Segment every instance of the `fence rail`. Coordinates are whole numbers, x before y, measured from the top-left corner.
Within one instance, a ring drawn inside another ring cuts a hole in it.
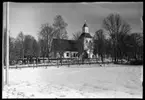
[[[37,62],[30,64],[17,64],[9,67],[12,69],[21,68],[29,68],[33,67],[31,68],[40,67],[44,67],[55,66],[59,67],[65,65],[69,66],[72,65],[76,65],[91,64],[107,64],[105,63],[109,64],[107,63],[112,63],[112,61],[105,61],[102,63],[103,62],[95,58],[82,59],[70,58],[60,58],[56,59],[49,59],[44,63],[35,63]]]

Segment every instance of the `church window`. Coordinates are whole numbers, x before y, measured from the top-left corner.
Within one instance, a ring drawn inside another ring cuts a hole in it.
[[[86,43],[88,43],[88,40],[86,40]]]
[[[76,57],[78,57],[78,53],[76,53]]]
[[[73,53],[73,57],[75,57],[75,53]]]
[[[68,58],[69,54],[69,53],[67,53],[66,55]]]

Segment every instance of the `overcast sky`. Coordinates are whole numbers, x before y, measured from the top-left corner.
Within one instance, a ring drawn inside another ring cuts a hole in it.
[[[132,28],[132,32],[142,32],[141,24],[141,20],[140,19],[143,14],[143,3],[136,2],[134,3],[108,3],[12,3],[12,1],[9,5],[10,10],[9,11],[10,34],[10,36],[16,37],[21,30],[24,34],[29,34],[37,38],[37,34],[40,29],[41,25],[48,22],[48,23],[52,24],[53,22],[54,17],[59,14],[60,15],[61,15],[68,24],[67,30],[69,38],[71,39],[72,35],[72,33],[79,31],[81,31],[85,20],[87,21],[91,35],[93,35],[98,29],[102,28],[102,22],[104,18],[108,16],[108,14],[116,12],[120,14],[131,26]],[[5,22],[5,12],[4,15],[4,22]],[[5,3],[4,5],[4,13],[5,11]],[[4,23],[4,27],[5,27],[5,23]]]

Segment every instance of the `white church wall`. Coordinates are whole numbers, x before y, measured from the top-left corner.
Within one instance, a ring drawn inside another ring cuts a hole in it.
[[[87,50],[88,48],[89,42],[91,41],[92,43],[92,38],[84,38],[84,50]]]
[[[72,58],[76,58],[77,56],[75,55],[79,52],[73,52],[75,51],[71,52],[71,56]]]
[[[84,27],[83,32],[85,33],[89,33],[89,28],[88,27]]]
[[[75,51],[66,51],[64,52],[64,58],[76,58],[77,56],[76,55],[78,52],[75,52]],[[74,55],[75,55],[75,56]]]
[[[65,51],[64,54],[64,58],[70,58],[71,57],[70,54],[71,56],[70,52],[71,51]]]

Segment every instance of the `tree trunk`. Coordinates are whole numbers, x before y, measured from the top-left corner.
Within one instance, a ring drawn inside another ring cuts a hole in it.
[[[96,64],[98,60],[98,59],[96,56]]]
[[[63,53],[62,51],[60,57],[61,58],[60,61],[62,67],[62,57]]]
[[[47,54],[48,62],[49,64],[49,51]]]
[[[104,54],[101,54],[101,58],[102,64],[104,62],[103,55]]]
[[[44,54],[43,56],[43,64],[44,62]]]
[[[23,47],[22,48],[23,56],[22,54],[23,60],[24,62],[24,45],[23,44],[24,44],[22,40],[22,45]]]
[[[114,49],[114,56],[115,64],[117,61],[117,52],[115,48]]]
[[[127,61],[128,59],[128,63],[130,61],[130,57],[128,55],[127,59],[128,57]]]

